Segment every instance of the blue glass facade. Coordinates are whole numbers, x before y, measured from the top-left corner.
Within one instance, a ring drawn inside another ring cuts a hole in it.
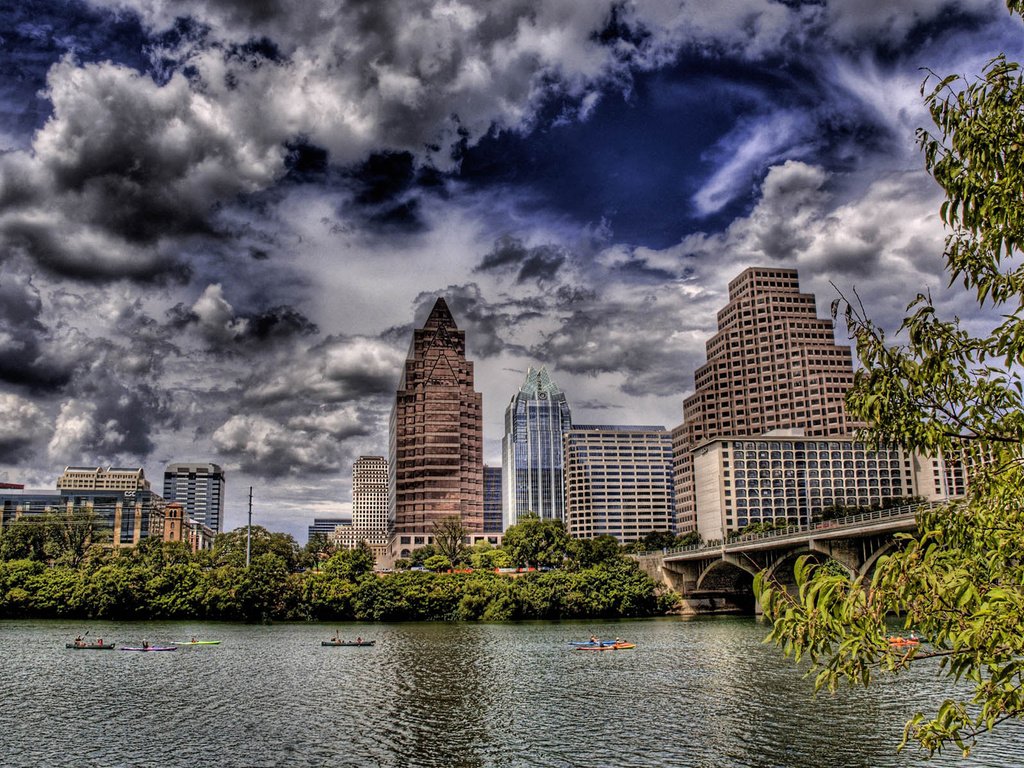
[[[502,497],[502,467],[491,467],[484,465],[484,533],[503,533]]]
[[[571,412],[565,396],[554,384],[545,368],[537,370],[530,368],[525,381],[506,409],[502,467],[502,511],[504,528],[515,525],[520,517],[532,512],[544,519],[564,519],[563,433],[571,427]]]
[[[26,491],[0,491],[0,529],[19,517],[40,517],[49,510],[63,510],[69,508],[91,508],[99,518],[101,525],[110,535],[109,541],[115,546],[131,546],[150,536],[163,537],[163,501],[160,496],[148,490],[134,490],[122,491],[100,490]]]

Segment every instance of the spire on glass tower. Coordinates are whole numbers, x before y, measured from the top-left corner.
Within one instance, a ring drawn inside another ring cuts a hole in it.
[[[571,427],[571,412],[565,396],[554,383],[545,367],[535,369],[530,367],[523,383],[506,409],[502,467],[502,507],[504,528],[516,524],[521,516],[532,512],[543,518],[562,519],[564,514],[562,434]]]

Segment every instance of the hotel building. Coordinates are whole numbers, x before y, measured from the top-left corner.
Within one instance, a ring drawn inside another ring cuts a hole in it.
[[[847,436],[859,425],[846,414],[844,398],[853,381],[851,347],[836,345],[832,320],[817,317],[815,295],[800,291],[796,269],[755,267],[747,269],[729,283],[729,303],[717,314],[717,331],[706,344],[707,362],[695,371],[695,392],[683,402],[683,423],[674,431],[676,488],[676,527],[679,534],[697,529],[699,517],[692,450],[710,439],[760,435],[773,430],[799,430],[808,437]]]
[[[591,538],[602,535],[611,535],[623,543],[637,540],[653,531],[671,531],[674,513],[672,471],[672,443],[670,433],[660,426],[582,426],[571,427],[564,435],[565,481],[565,523],[569,534],[576,538]]]
[[[892,498],[919,496],[934,502],[964,495],[964,472],[958,467],[896,447],[874,451],[848,437],[805,437],[795,430],[787,434],[773,434],[744,438],[717,438],[702,443],[692,452],[696,487],[697,530],[704,541],[722,539],[727,533],[755,523],[794,524],[810,522],[828,507],[879,507]]]
[[[505,410],[505,431],[502,442],[502,470],[503,476],[502,499],[503,530],[516,524],[521,515],[532,513],[543,519],[564,519],[563,435],[571,426],[571,412],[565,396],[552,381],[546,369],[542,367],[538,370],[530,368],[523,384]]]

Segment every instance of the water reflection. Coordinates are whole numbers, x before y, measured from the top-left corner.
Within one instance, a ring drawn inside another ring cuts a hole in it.
[[[66,651],[62,644],[82,627],[62,622],[0,622],[0,735],[4,766],[239,766],[362,766],[487,768],[606,766],[646,768],[657,766],[836,766],[874,768],[921,764],[919,754],[894,752],[905,721],[917,709],[934,709],[947,694],[947,684],[924,671],[832,696],[811,694],[812,682],[772,647],[760,643],[767,629],[749,619],[639,621],[618,623],[418,624],[338,627],[347,636],[372,636],[378,644],[371,648],[321,648],[336,628],[312,625],[243,626],[178,623],[94,624],[93,631],[119,643],[144,636],[157,643],[198,635],[220,638],[223,644],[160,654]],[[985,741],[968,762],[947,754],[930,765],[1014,766],[1024,745],[1024,732],[1009,726]],[[568,645],[593,633],[636,640],[635,651],[576,653]]]

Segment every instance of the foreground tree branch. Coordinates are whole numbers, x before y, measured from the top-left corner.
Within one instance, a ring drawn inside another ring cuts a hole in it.
[[[906,725],[901,748],[912,741],[931,754],[953,745],[966,755],[979,737],[1007,721],[1024,719],[1024,393],[1024,262],[1020,259],[1024,242],[1024,98],[1020,65],[999,55],[974,79],[928,77],[921,89],[936,128],[917,133],[927,169],[947,194],[939,214],[948,229],[944,261],[951,282],[974,292],[979,306],[1008,307],[1001,323],[986,336],[974,337],[955,320],[940,320],[929,295],[921,294],[909,304],[895,344],[870,320],[860,302],[841,298],[832,308],[845,319],[862,365],[846,401],[851,413],[870,425],[863,438],[876,446],[896,444],[962,463],[969,475],[969,498],[920,513],[916,534],[901,537],[900,549],[880,559],[870,582],[861,582],[804,558],[796,565],[796,595],[761,576],[754,586],[772,628],[769,638],[792,657],[809,660],[817,689],[835,690],[843,682],[867,685],[879,674],[895,674],[925,664],[956,683],[953,696],[932,713],[917,713]],[[927,640],[927,645],[907,650],[889,644],[886,619],[894,614]],[[1024,0],[1008,0],[1010,13],[1020,14]]]

